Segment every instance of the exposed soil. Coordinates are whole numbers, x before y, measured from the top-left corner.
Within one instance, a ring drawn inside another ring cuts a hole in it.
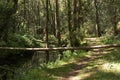
[[[89,64],[90,62],[94,62],[95,63],[94,61],[98,60],[99,58],[105,54],[106,54],[106,52],[112,51],[110,50],[108,51],[100,49],[95,49],[91,51],[92,54],[88,56],[87,56],[83,59],[77,62],[74,63],[76,64],[67,74],[63,74],[60,80],[84,80],[84,78],[88,77],[96,73],[96,70],[97,66],[93,66],[93,65],[90,66]],[[88,40],[90,44],[88,45],[98,45],[95,43],[99,41],[99,40],[95,38],[88,38],[90,39],[86,39]],[[90,69],[86,69],[85,71],[85,67],[90,67],[88,66],[93,67]],[[101,65],[100,63],[98,66]]]

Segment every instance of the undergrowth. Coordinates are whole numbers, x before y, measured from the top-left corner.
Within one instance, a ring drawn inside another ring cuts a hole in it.
[[[62,73],[64,72],[64,74],[68,72],[68,71],[72,69],[73,66],[74,68],[74,64],[69,64],[72,63],[80,59],[81,57],[81,60],[84,56],[85,58],[86,52],[82,51],[74,51],[74,53],[71,53],[71,51],[65,51],[64,54],[64,56],[62,60],[58,59],[54,62],[50,62],[47,64],[44,63],[40,64],[38,65],[40,66],[33,67],[26,71],[23,67],[23,71],[22,69],[21,71],[22,68],[18,69],[16,73],[18,74],[14,75],[15,76],[14,79],[11,80],[56,80],[61,74]]]
[[[5,41],[2,41],[1,39],[0,44],[0,46],[3,47],[24,47],[22,48],[31,47],[41,47],[42,45],[42,43],[35,41],[35,37],[31,35],[26,34],[22,35],[24,34],[18,34],[14,33],[16,34],[9,34],[8,38],[7,39],[9,40]],[[20,60],[24,58],[25,56],[27,60],[28,57],[31,57],[33,55],[33,51],[29,52],[31,51],[23,51],[9,50],[0,50],[0,64],[7,64],[5,65],[10,64],[16,62],[14,63],[19,63],[15,61],[17,61],[22,62],[20,61],[19,61]],[[18,57],[20,59],[18,60]]]
[[[66,75],[67,73],[73,69],[77,65],[73,62],[76,62],[85,58],[87,54],[88,55],[91,55],[91,52],[78,51],[74,51],[74,53],[72,53],[69,51],[65,51],[64,54],[64,58],[61,60],[58,59],[54,62],[50,62],[47,64],[43,63],[38,66],[31,68],[28,70],[20,68],[20,70],[18,69],[17,73],[14,78],[14,79],[11,80],[60,80],[62,76]],[[101,56],[97,56],[96,55],[97,59],[89,61],[87,62],[89,63],[85,64],[83,68],[78,73],[77,77],[84,78],[81,80],[119,80],[120,78],[119,76],[120,72],[120,67],[119,69],[120,63],[120,57],[119,52],[120,50],[118,49],[114,49],[113,51],[105,53],[106,54],[101,54]],[[91,76],[86,76],[86,75],[90,75]]]
[[[100,57],[101,58],[97,60],[99,61],[96,60],[95,62],[97,63],[94,63],[94,65],[99,64],[99,65],[94,72],[94,74],[89,76],[82,80],[120,80],[120,75],[119,77],[120,73],[120,66],[119,68],[120,64],[120,56],[119,52],[120,50],[118,49],[113,49],[112,51],[107,53],[108,54],[104,54],[104,55]]]
[[[117,36],[106,34],[108,35],[103,36],[101,42],[104,44],[117,44],[118,43],[119,45],[120,41],[120,35],[115,35]]]

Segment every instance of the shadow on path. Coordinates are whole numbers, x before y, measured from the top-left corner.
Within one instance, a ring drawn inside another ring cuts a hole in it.
[[[95,61],[99,59],[105,55],[107,54],[102,51],[104,50],[96,50],[91,52],[93,53],[80,60],[73,63],[68,64],[64,65],[61,67],[54,68],[49,70],[49,73],[55,75],[55,76],[59,76],[59,79],[57,80],[82,80],[82,78],[87,77],[91,75],[97,73],[95,71],[97,70],[97,66],[101,65],[103,63],[99,64],[96,64]],[[83,75],[82,77],[77,76],[80,74],[84,74]],[[65,70],[68,72],[63,71]],[[88,69],[89,68],[91,69]]]
[[[51,72],[50,74],[52,74],[56,76],[58,76],[57,80],[120,80],[120,77],[117,75],[120,75],[120,74],[115,74],[111,72],[104,72],[99,70],[98,68],[105,63],[104,62],[104,61],[108,61],[112,60],[114,61],[117,57],[117,60],[120,60],[118,59],[120,56],[116,56],[116,53],[117,55],[119,51],[118,50],[115,52],[114,48],[110,48],[108,49],[93,49],[90,53],[92,54],[87,55],[83,58],[78,61],[76,61],[76,62],[64,65],[61,67],[55,68],[50,70]],[[93,42],[93,41],[97,39],[89,39]],[[96,45],[93,43],[89,45]],[[53,72],[54,70],[54,73],[51,73]],[[113,59],[114,56],[114,60]],[[65,72],[66,71],[68,72]],[[56,74],[57,73],[59,74]]]

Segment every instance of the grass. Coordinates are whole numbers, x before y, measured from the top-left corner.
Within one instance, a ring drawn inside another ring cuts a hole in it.
[[[120,80],[120,67],[119,69],[120,63],[120,53],[119,55],[120,50],[119,49],[115,49],[111,51],[110,52],[106,50],[101,54],[96,55],[92,55],[92,52],[75,51],[72,55],[69,51],[66,51],[63,59],[62,60],[58,60],[55,62],[50,62],[47,64],[43,64],[39,66],[33,68],[25,72],[19,71],[20,75],[15,75],[14,80],[61,80],[61,78],[71,77],[72,78],[73,76],[73,80],[74,80],[77,76],[78,80]],[[85,59],[86,57],[90,59],[87,60]],[[72,71],[72,74],[69,74],[70,71]],[[69,75],[69,76],[67,75],[68,73]],[[79,68],[74,68],[77,67]]]
[[[59,59],[54,62],[50,62],[47,64],[39,64],[41,65],[36,67],[29,69],[31,70],[26,71],[24,68],[22,71],[20,67],[20,70],[18,69],[17,73],[14,78],[14,79],[11,80],[58,80],[56,79],[60,80],[58,79],[63,75],[67,74],[67,72],[68,72],[77,64],[73,63],[75,62],[81,58],[81,60],[84,56],[85,58],[86,52],[82,51],[74,51],[74,53],[71,53],[71,51],[65,51],[64,54],[64,58],[61,60],[59,60]]]
[[[72,78],[74,80],[78,79],[76,80],[120,80],[120,67],[119,69],[120,63],[120,50],[116,48],[117,49],[112,48],[112,49],[109,50],[109,49],[100,50],[100,52],[95,52],[91,51],[87,52],[81,51],[74,51],[74,53],[72,53],[69,51],[65,51],[64,54],[64,58],[61,60],[59,60],[59,59],[54,62],[50,62],[47,64],[42,64],[39,66],[35,67],[31,69],[26,72],[22,71],[18,72],[21,74],[19,75],[15,75],[14,80],[61,80],[62,78],[66,78],[66,80],[68,80],[68,78]],[[104,40],[107,41],[107,39]],[[109,41],[108,42],[109,44]],[[70,72],[72,73],[69,73]]]
[[[117,44],[115,43],[119,44],[120,42],[120,35],[115,35],[117,36],[107,34],[107,35],[101,37],[101,43],[106,44]]]
[[[100,57],[97,59],[93,61],[90,61],[87,65],[87,67],[83,67],[85,68],[81,70],[83,71],[79,73],[78,77],[81,78],[83,79],[81,80],[120,80],[120,75],[119,77],[120,73],[120,67],[119,69],[120,64],[120,60],[119,62],[120,58],[117,57],[120,57],[120,54],[118,54],[120,51],[120,50],[116,49],[111,52],[107,52],[109,53],[104,54]]]

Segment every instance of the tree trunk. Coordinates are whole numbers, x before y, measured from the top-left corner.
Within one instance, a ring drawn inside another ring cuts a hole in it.
[[[48,22],[49,16],[48,5],[48,1],[50,0],[46,0],[46,21],[45,32],[46,44],[46,48],[50,47],[49,46],[48,39]],[[49,61],[49,51],[46,51],[46,63],[50,62]]]
[[[80,0],[78,2],[78,29],[81,29],[79,28],[83,25],[83,21],[82,8],[82,1]]]
[[[73,0],[73,9],[72,22],[72,31],[74,32],[76,30],[77,26],[77,12],[76,8],[77,10],[76,4],[77,6],[77,0]]]
[[[72,46],[76,47],[80,46],[79,40],[77,38],[77,26],[78,28],[77,21],[78,21],[77,18],[77,0],[73,0],[73,8],[72,21],[72,35],[71,33],[72,39]]]
[[[71,5],[69,4],[71,4],[70,0],[67,0],[68,4],[67,3],[68,7],[68,28],[69,34],[70,46],[72,46],[72,37],[71,26],[72,28],[71,22],[71,18],[72,20],[71,15]]]
[[[100,28],[99,19],[98,8],[97,4],[97,0],[94,0],[95,11],[96,19],[96,24],[95,25],[97,38],[98,37],[102,36],[101,35]]]
[[[60,27],[59,14],[59,5],[58,0],[55,0],[55,24],[56,32],[56,36],[58,40],[58,47],[61,47],[61,38],[60,31]],[[60,50],[61,58],[63,57],[63,54]]]

